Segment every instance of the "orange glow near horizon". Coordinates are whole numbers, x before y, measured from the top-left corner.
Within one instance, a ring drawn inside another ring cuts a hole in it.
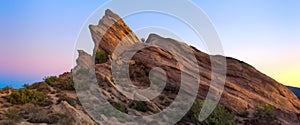
[[[291,68],[284,69],[277,71],[279,73],[270,73],[270,77],[274,78],[274,79],[283,84],[286,85],[300,88],[300,81],[299,83],[300,79],[299,75],[300,73],[300,67],[295,67]]]

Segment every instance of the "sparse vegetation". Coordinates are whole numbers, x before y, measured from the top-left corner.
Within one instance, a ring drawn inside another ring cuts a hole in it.
[[[40,92],[42,92],[46,94],[50,92],[50,89],[47,83],[43,82],[37,82],[39,83],[35,83],[29,86],[29,85],[24,88],[30,89],[34,89]]]
[[[45,77],[44,80],[46,83],[50,85],[59,80],[60,79],[56,76],[48,76],[50,77]]]
[[[108,58],[108,54],[104,51],[102,50],[98,50],[96,53],[95,59],[95,63],[97,64],[106,62]]]
[[[126,113],[126,108],[123,104],[119,103],[113,104],[113,106],[118,110],[122,112]]]
[[[25,120],[26,118],[28,122],[33,123],[39,123],[56,124],[60,124],[67,125],[72,123],[72,118],[67,116],[68,115],[62,114],[52,113],[51,111],[41,107],[35,106],[32,104],[26,104],[23,108],[23,115]]]
[[[24,88],[22,89],[17,90],[19,91],[12,92],[8,99],[9,102],[13,104],[22,104],[31,103],[37,105],[42,105],[46,104],[47,100],[47,98],[45,94],[41,92],[35,91],[37,90],[32,90]]]
[[[276,117],[275,112],[275,107],[272,106],[267,104],[261,104],[256,106],[256,112],[254,114],[254,121],[253,119],[254,124],[279,124],[279,123]]]
[[[4,112],[4,117],[6,120],[10,120],[17,121],[21,120],[22,118],[20,114],[20,110],[19,109],[15,107],[12,107],[10,108]]]
[[[75,90],[74,83],[72,79],[70,77],[69,79],[65,80],[62,82],[63,88],[60,89],[67,90]]]
[[[189,119],[195,123],[195,124],[200,125],[235,125],[237,124],[237,120],[235,118],[234,114],[232,113],[227,109],[223,106],[219,105],[217,105],[215,109],[209,117],[205,120],[201,122],[198,119],[200,113],[203,106],[204,102],[203,100],[196,100],[193,105],[188,114],[184,119],[183,117],[183,121],[187,119]]]
[[[147,112],[149,110],[146,102],[142,101],[138,101],[137,103],[136,101],[136,104],[134,108],[135,109],[142,112]]]
[[[141,40],[144,44],[145,41],[145,38],[141,38]]]
[[[65,78],[61,78],[54,76],[49,76],[51,77],[46,77],[44,80],[47,84],[55,88],[57,88],[63,90],[75,90],[74,85],[74,83],[72,77],[68,77],[64,79]]]
[[[30,119],[29,117],[28,122],[35,123],[41,123],[54,124],[58,122],[59,121],[59,117],[55,115],[54,115],[47,111],[42,109],[43,110],[40,110],[37,112],[30,113]]]

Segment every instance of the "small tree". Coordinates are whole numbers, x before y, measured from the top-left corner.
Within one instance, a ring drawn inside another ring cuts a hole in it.
[[[59,80],[60,79],[56,76],[48,76],[50,77],[45,77],[44,80],[46,83],[50,85]]]
[[[256,110],[254,114],[254,124],[279,124],[279,123],[276,117],[275,112],[275,107],[272,106],[267,104],[256,105]]]
[[[145,41],[145,38],[141,38],[141,40],[144,44]]]
[[[212,113],[208,118],[201,122],[198,119],[198,117],[200,113],[203,106],[204,102],[203,100],[196,100],[193,105],[189,112],[192,118],[191,119],[195,124],[200,125],[235,125],[237,124],[237,120],[235,118],[234,114],[232,113],[227,109],[223,106],[219,105],[217,105],[215,109]]]
[[[96,53],[95,59],[95,63],[97,64],[106,62],[108,58],[108,54],[104,51],[102,50],[98,50]]]

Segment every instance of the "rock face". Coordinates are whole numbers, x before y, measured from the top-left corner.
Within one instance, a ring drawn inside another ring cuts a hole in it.
[[[77,109],[72,106],[67,102],[64,101],[62,102],[58,105],[53,106],[53,111],[56,112],[67,114],[71,115],[69,116],[73,118],[74,118],[74,120],[72,124],[75,125],[93,125],[95,124],[93,120],[87,115],[82,111]]]
[[[205,99],[213,76],[211,72],[211,57],[220,58],[225,58],[227,63],[227,70],[225,84],[223,92],[217,88],[213,90],[217,92],[222,92],[221,104],[231,110],[237,117],[241,117],[244,119],[250,119],[254,114],[256,106],[262,104],[266,104],[276,107],[276,115],[282,124],[300,124],[300,102],[298,99],[288,88],[262,73],[257,70],[253,67],[243,62],[230,57],[212,56],[202,52],[193,47],[191,47],[197,60],[200,72],[199,91],[197,97],[199,99]],[[111,60],[105,63],[95,65],[96,75],[100,82],[99,84],[106,98],[112,103],[120,103],[125,105],[128,114],[145,115],[153,114],[162,110],[169,105],[173,101],[180,86],[181,75],[180,73],[181,69],[179,66],[177,61],[172,54],[158,47],[148,47],[138,51],[131,60],[130,67],[130,77],[134,85],[141,88],[145,88],[149,87],[150,83],[148,76],[151,69],[155,67],[159,67],[165,71],[168,79],[165,90],[157,97],[147,103],[149,111],[145,112],[137,112],[131,105],[135,105],[135,101],[129,99],[119,92],[112,79],[111,72]],[[90,28],[95,45],[94,51],[100,49],[106,51],[114,60],[117,56],[113,54],[117,46],[119,45],[122,51],[118,50],[117,55],[132,45],[137,44],[140,42],[136,36],[128,27],[121,18],[109,10],[107,10],[105,16],[100,21],[98,26],[90,26]],[[145,43],[158,42],[177,42],[183,46],[189,46],[172,39],[166,38],[151,34]],[[91,56],[87,56],[84,52],[80,52],[80,56],[78,60],[88,67],[91,66],[91,61],[83,61],[86,60],[92,60],[90,59],[83,59],[80,57],[86,57],[91,58]],[[246,116],[241,116],[246,112],[250,114]],[[242,120],[241,124],[248,124]],[[187,77],[183,80],[189,80]]]
[[[114,52],[115,48],[120,44],[120,46],[124,47],[129,46],[135,43],[136,42],[141,42],[138,38],[132,31],[119,16],[114,13],[110,10],[106,10],[105,15],[100,21],[98,25],[90,25],[90,30],[93,37],[92,37],[94,41],[95,47],[94,51],[96,51],[99,49],[103,50],[109,54],[110,55],[112,55],[112,58],[115,58],[115,54],[112,53],[117,53],[119,52]]]

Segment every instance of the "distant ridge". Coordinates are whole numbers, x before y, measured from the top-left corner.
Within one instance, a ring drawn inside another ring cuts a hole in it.
[[[299,99],[300,97],[300,88],[288,86],[286,87],[293,92]]]

